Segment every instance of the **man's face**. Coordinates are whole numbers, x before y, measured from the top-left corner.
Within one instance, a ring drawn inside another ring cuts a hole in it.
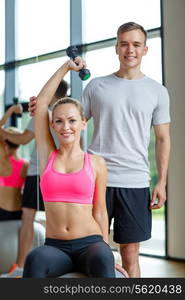
[[[137,29],[133,30],[119,34],[117,41],[116,49],[116,53],[119,57],[120,63],[123,68],[128,69],[135,68],[139,66],[140,66],[141,62],[143,56],[146,55],[148,48],[145,44],[145,38],[144,34],[141,30]]]

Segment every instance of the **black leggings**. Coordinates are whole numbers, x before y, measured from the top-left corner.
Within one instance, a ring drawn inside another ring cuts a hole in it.
[[[0,221],[6,221],[15,220],[19,220],[21,219],[22,211],[23,210],[17,211],[8,211],[1,208],[0,209]]]
[[[25,263],[23,275],[24,278],[47,278],[58,277],[63,275],[67,273],[77,271],[85,274],[89,277],[114,278],[115,277],[114,264],[114,257],[109,245],[105,243],[100,235],[92,235],[86,237],[77,239],[69,240],[63,240],[47,238],[46,239],[45,245],[38,248],[33,249],[28,256]]]

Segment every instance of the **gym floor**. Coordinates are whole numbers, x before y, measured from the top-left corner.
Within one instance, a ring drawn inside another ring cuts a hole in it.
[[[185,278],[185,262],[183,261],[168,260],[161,258],[155,258],[141,255],[139,259],[140,261],[141,273],[141,277],[144,278]],[[121,261],[119,253],[114,251],[114,255],[117,262],[120,263]]]

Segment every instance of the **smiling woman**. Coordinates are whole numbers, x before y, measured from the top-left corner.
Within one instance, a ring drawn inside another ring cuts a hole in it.
[[[63,99],[58,101],[54,106],[52,111],[53,118],[52,125],[58,136],[59,140],[62,139],[64,143],[67,143],[73,139],[77,139],[78,143],[80,140],[80,133],[85,127],[85,120],[83,111],[81,105],[76,101],[71,98],[65,98]],[[62,110],[62,114],[60,110],[60,105],[63,105]]]
[[[82,59],[76,57],[75,61],[71,60],[64,63],[53,75],[44,86],[38,96],[35,117],[35,133],[40,160],[40,171],[41,177],[40,184],[46,211],[46,240],[45,245],[33,250],[28,256],[26,260],[23,277],[58,277],[68,272],[77,271],[84,273],[89,277],[115,277],[115,273],[114,256],[108,244],[108,219],[105,200],[105,194],[107,174],[105,162],[103,158],[83,152],[80,146],[80,135],[86,124],[82,106],[78,101],[68,97],[60,100],[54,105],[52,115],[52,126],[57,134],[59,142],[59,149],[56,148],[49,129],[48,116],[48,107],[59,83],[69,70],[79,71],[85,64]]]

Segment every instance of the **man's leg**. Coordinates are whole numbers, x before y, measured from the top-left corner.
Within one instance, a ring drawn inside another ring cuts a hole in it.
[[[122,260],[122,265],[124,269],[128,272],[129,276],[133,278],[137,278],[140,277],[140,273],[139,258],[139,243],[131,243],[127,244],[120,244],[120,253]]]
[[[33,225],[36,212],[36,210],[31,208],[23,207],[22,210],[22,222],[19,235],[18,252],[17,260],[16,264],[19,265],[17,266],[23,268],[26,257],[32,246],[34,234],[34,227]]]
[[[125,268],[128,273],[130,277],[140,277],[139,256],[139,250],[140,242],[147,240],[151,237],[151,210],[149,209],[150,197],[149,188],[116,188],[114,202],[114,241],[120,245],[120,253],[121,255],[123,268]]]

